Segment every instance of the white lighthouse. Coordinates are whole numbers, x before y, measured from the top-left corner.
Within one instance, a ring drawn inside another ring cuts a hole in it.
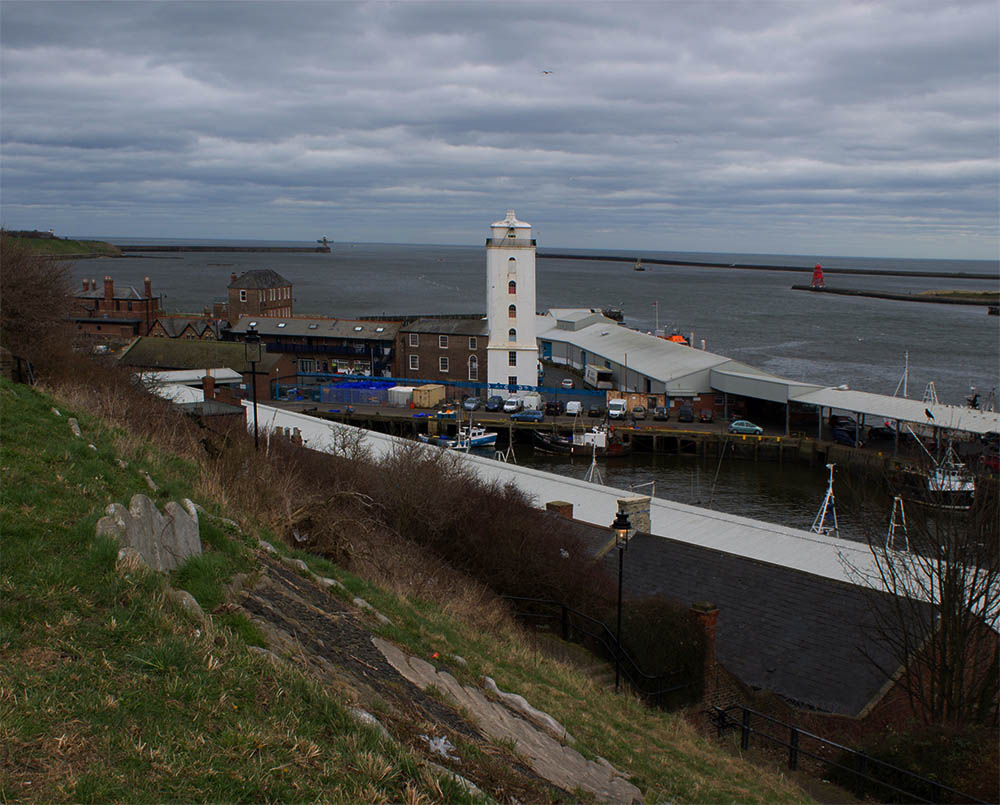
[[[513,210],[508,210],[505,219],[491,224],[491,234],[486,243],[487,273],[487,314],[489,338],[487,354],[488,382],[514,386],[537,386],[538,353],[535,323],[535,243],[531,236],[531,227],[527,223],[517,220]]]

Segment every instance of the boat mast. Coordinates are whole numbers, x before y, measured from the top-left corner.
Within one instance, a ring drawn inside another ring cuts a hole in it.
[[[830,463],[825,466],[829,469],[828,487],[824,499],[811,527],[810,531],[818,534],[839,537],[839,530],[835,507],[835,499],[833,489],[833,477],[835,464]],[[832,520],[832,525],[827,524],[828,514]]]

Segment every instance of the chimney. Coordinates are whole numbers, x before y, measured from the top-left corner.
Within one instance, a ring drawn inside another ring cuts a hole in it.
[[[104,299],[107,301],[112,301],[114,294],[114,286],[112,278],[109,276],[104,276]]]
[[[231,284],[236,282],[237,278],[237,274],[233,271],[231,274]]]
[[[96,290],[97,286],[96,282],[96,278],[92,278],[90,281],[90,290]]]
[[[82,281],[82,288],[83,292],[87,292],[89,289],[89,285],[88,281],[85,277]]]
[[[546,510],[553,512],[565,518],[572,520],[573,518],[573,504],[569,502],[558,500],[554,501],[546,502]]]
[[[618,511],[627,515],[634,530],[638,532],[651,533],[651,496],[636,496],[617,500]]]
[[[206,370],[205,374],[202,378],[202,384],[204,399],[206,400],[214,400],[216,396],[214,377],[210,374],[210,370]]]
[[[705,651],[703,669],[704,692],[703,696],[705,702],[711,704],[717,686],[716,641],[717,622],[719,610],[713,603],[706,601],[692,603],[691,611],[704,636],[704,647]]]
[[[144,291],[146,299],[152,299],[151,280],[148,276],[144,278]]]

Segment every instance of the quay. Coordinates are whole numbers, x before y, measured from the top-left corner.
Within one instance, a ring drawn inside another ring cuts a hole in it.
[[[966,305],[985,307],[996,306],[997,302],[996,294],[989,298],[978,299],[960,298],[927,294],[916,294],[896,293],[880,291],[844,288],[816,287],[797,284],[790,287],[794,290],[803,290],[812,292],[893,300],[939,304]]]
[[[545,252],[538,252],[537,259],[584,260],[606,262],[616,262],[635,263],[639,260],[645,265],[661,265],[668,266],[771,271],[780,271],[812,274],[814,267],[762,264],[727,263],[649,258],[636,254],[630,256],[624,255],[591,255]],[[997,275],[971,272],[958,272],[954,273],[876,269],[832,268],[823,267],[824,274],[837,274],[955,279],[976,279],[997,281]]]
[[[190,252],[249,253],[330,253],[332,248],[328,245],[321,245],[305,247],[223,246],[198,245],[115,245],[123,252]]]

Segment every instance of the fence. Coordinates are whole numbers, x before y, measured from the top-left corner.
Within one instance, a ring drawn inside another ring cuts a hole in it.
[[[883,801],[901,802],[900,794],[916,802],[935,803],[943,802],[945,793],[950,795],[950,801],[986,804],[981,800],[936,781],[898,767],[741,705],[733,705],[726,708],[714,707],[708,712],[721,738],[727,729],[739,730],[741,750],[749,750],[751,736],[788,749],[788,768],[796,771],[801,757],[817,760],[827,766],[855,779],[855,792],[860,799],[869,793]],[[768,732],[769,727],[783,735]]]
[[[673,671],[662,674],[649,674],[642,670],[631,656],[620,647],[616,638],[603,622],[556,601],[504,595],[503,598],[515,604],[515,615],[522,620],[535,624],[555,624],[562,639],[582,644],[590,650],[601,654],[613,662],[617,661],[627,685],[651,705],[668,710],[693,703],[701,697],[701,679],[692,680],[681,671]]]

